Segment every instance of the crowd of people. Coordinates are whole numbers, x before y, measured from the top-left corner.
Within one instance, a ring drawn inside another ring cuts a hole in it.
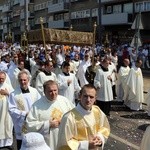
[[[7,147],[11,147],[13,143],[13,127],[17,143],[17,149],[25,150],[25,147],[31,146],[29,149],[32,149],[32,142],[43,142],[44,150],[48,149],[55,150],[75,150],[102,149],[108,138],[110,133],[110,126],[107,118],[110,114],[111,106],[111,101],[122,101],[124,105],[132,110],[136,110],[137,111],[142,109],[142,103],[150,104],[150,99],[144,100],[143,93],[143,78],[141,68],[150,68],[150,45],[145,45],[139,48],[138,53],[135,48],[125,44],[120,46],[114,45],[107,47],[97,45],[96,47],[86,46],[69,46],[49,44],[44,47],[42,45],[29,45],[28,47],[22,49],[17,42],[11,45],[1,41],[0,46],[0,128],[0,148]]]

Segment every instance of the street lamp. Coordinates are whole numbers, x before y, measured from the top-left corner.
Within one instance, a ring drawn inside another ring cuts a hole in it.
[[[24,48],[28,46],[28,42],[25,32],[24,32],[21,38],[21,47],[25,47]]]
[[[106,33],[104,44],[105,48],[108,48],[109,44],[108,35],[108,33]]]
[[[94,22],[93,29],[93,46],[92,50],[93,48],[92,53],[93,53],[92,58],[92,64],[94,67],[94,62],[95,48],[95,42],[96,30],[97,26],[96,22]]]
[[[71,23],[69,30],[72,31],[73,27]]]
[[[94,28],[93,35],[93,43],[95,46],[95,41],[96,31],[97,25],[95,21],[93,27]]]
[[[6,38],[6,42],[9,44],[13,43],[12,42],[12,36],[10,30]]]

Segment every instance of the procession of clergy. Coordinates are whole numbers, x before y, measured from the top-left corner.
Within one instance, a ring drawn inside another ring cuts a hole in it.
[[[142,64],[142,60],[134,57],[130,58],[132,53],[133,57],[135,53],[134,47],[130,52],[126,46],[123,47],[121,61],[119,59],[119,52],[114,48],[103,49],[105,47],[97,47],[92,58],[93,52],[91,47],[81,47],[73,46],[69,48],[61,45],[47,45],[47,51],[41,46],[30,47],[22,51],[20,48],[14,46],[8,47],[6,43],[1,45],[0,80],[0,148],[7,147],[11,149],[13,142],[13,127],[17,143],[17,149],[20,150],[23,144],[22,139],[25,134],[29,132],[38,132],[43,135],[44,139],[51,150],[75,150],[102,149],[108,138],[110,133],[110,128],[107,118],[110,114],[111,104],[112,100],[122,101],[125,106],[137,111],[142,109],[142,103],[146,103],[143,97],[143,76],[140,68]],[[150,111],[150,96],[147,102]],[[119,60],[121,63],[119,69],[118,66]]]

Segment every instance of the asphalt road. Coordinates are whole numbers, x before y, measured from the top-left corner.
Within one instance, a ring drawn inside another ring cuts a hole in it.
[[[132,111],[128,109],[123,105],[120,103],[114,101],[112,104],[112,108],[110,113],[110,117],[108,117],[110,123],[111,131],[110,137],[105,145],[104,150],[138,150],[143,136],[145,130],[148,125],[150,125],[150,118],[147,114],[147,105],[144,104],[143,106],[143,110],[141,111]],[[145,98],[148,91],[149,88],[150,90],[150,75],[149,73],[145,75],[144,76],[144,96]],[[16,150],[16,146],[15,139],[14,137],[14,150]],[[3,148],[0,150],[8,150],[7,148]]]
[[[112,104],[112,107],[109,119],[111,129],[111,133],[109,138],[104,148],[104,150],[139,150],[141,141],[145,130],[148,125],[150,125],[150,118],[147,114],[147,105],[145,104],[143,104],[143,110],[139,111],[132,111],[130,110],[120,103],[118,103],[114,101]],[[144,74],[144,97],[146,98],[148,90],[150,89],[150,74],[148,73],[146,74]]]

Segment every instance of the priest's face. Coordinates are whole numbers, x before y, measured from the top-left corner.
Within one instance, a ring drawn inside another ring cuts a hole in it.
[[[25,73],[23,73],[19,75],[18,78],[19,83],[21,88],[23,89],[27,89],[29,84],[29,76]]]
[[[51,101],[56,100],[58,93],[58,86],[55,84],[53,84],[49,85],[51,84],[47,85],[44,91],[45,95],[49,101],[50,99]]]
[[[0,84],[3,84],[6,78],[6,77],[5,73],[1,72],[0,73]]]
[[[87,110],[89,110],[93,107],[92,106],[96,100],[96,93],[95,89],[91,88],[85,88],[81,94],[81,98],[80,103],[83,108]]]

